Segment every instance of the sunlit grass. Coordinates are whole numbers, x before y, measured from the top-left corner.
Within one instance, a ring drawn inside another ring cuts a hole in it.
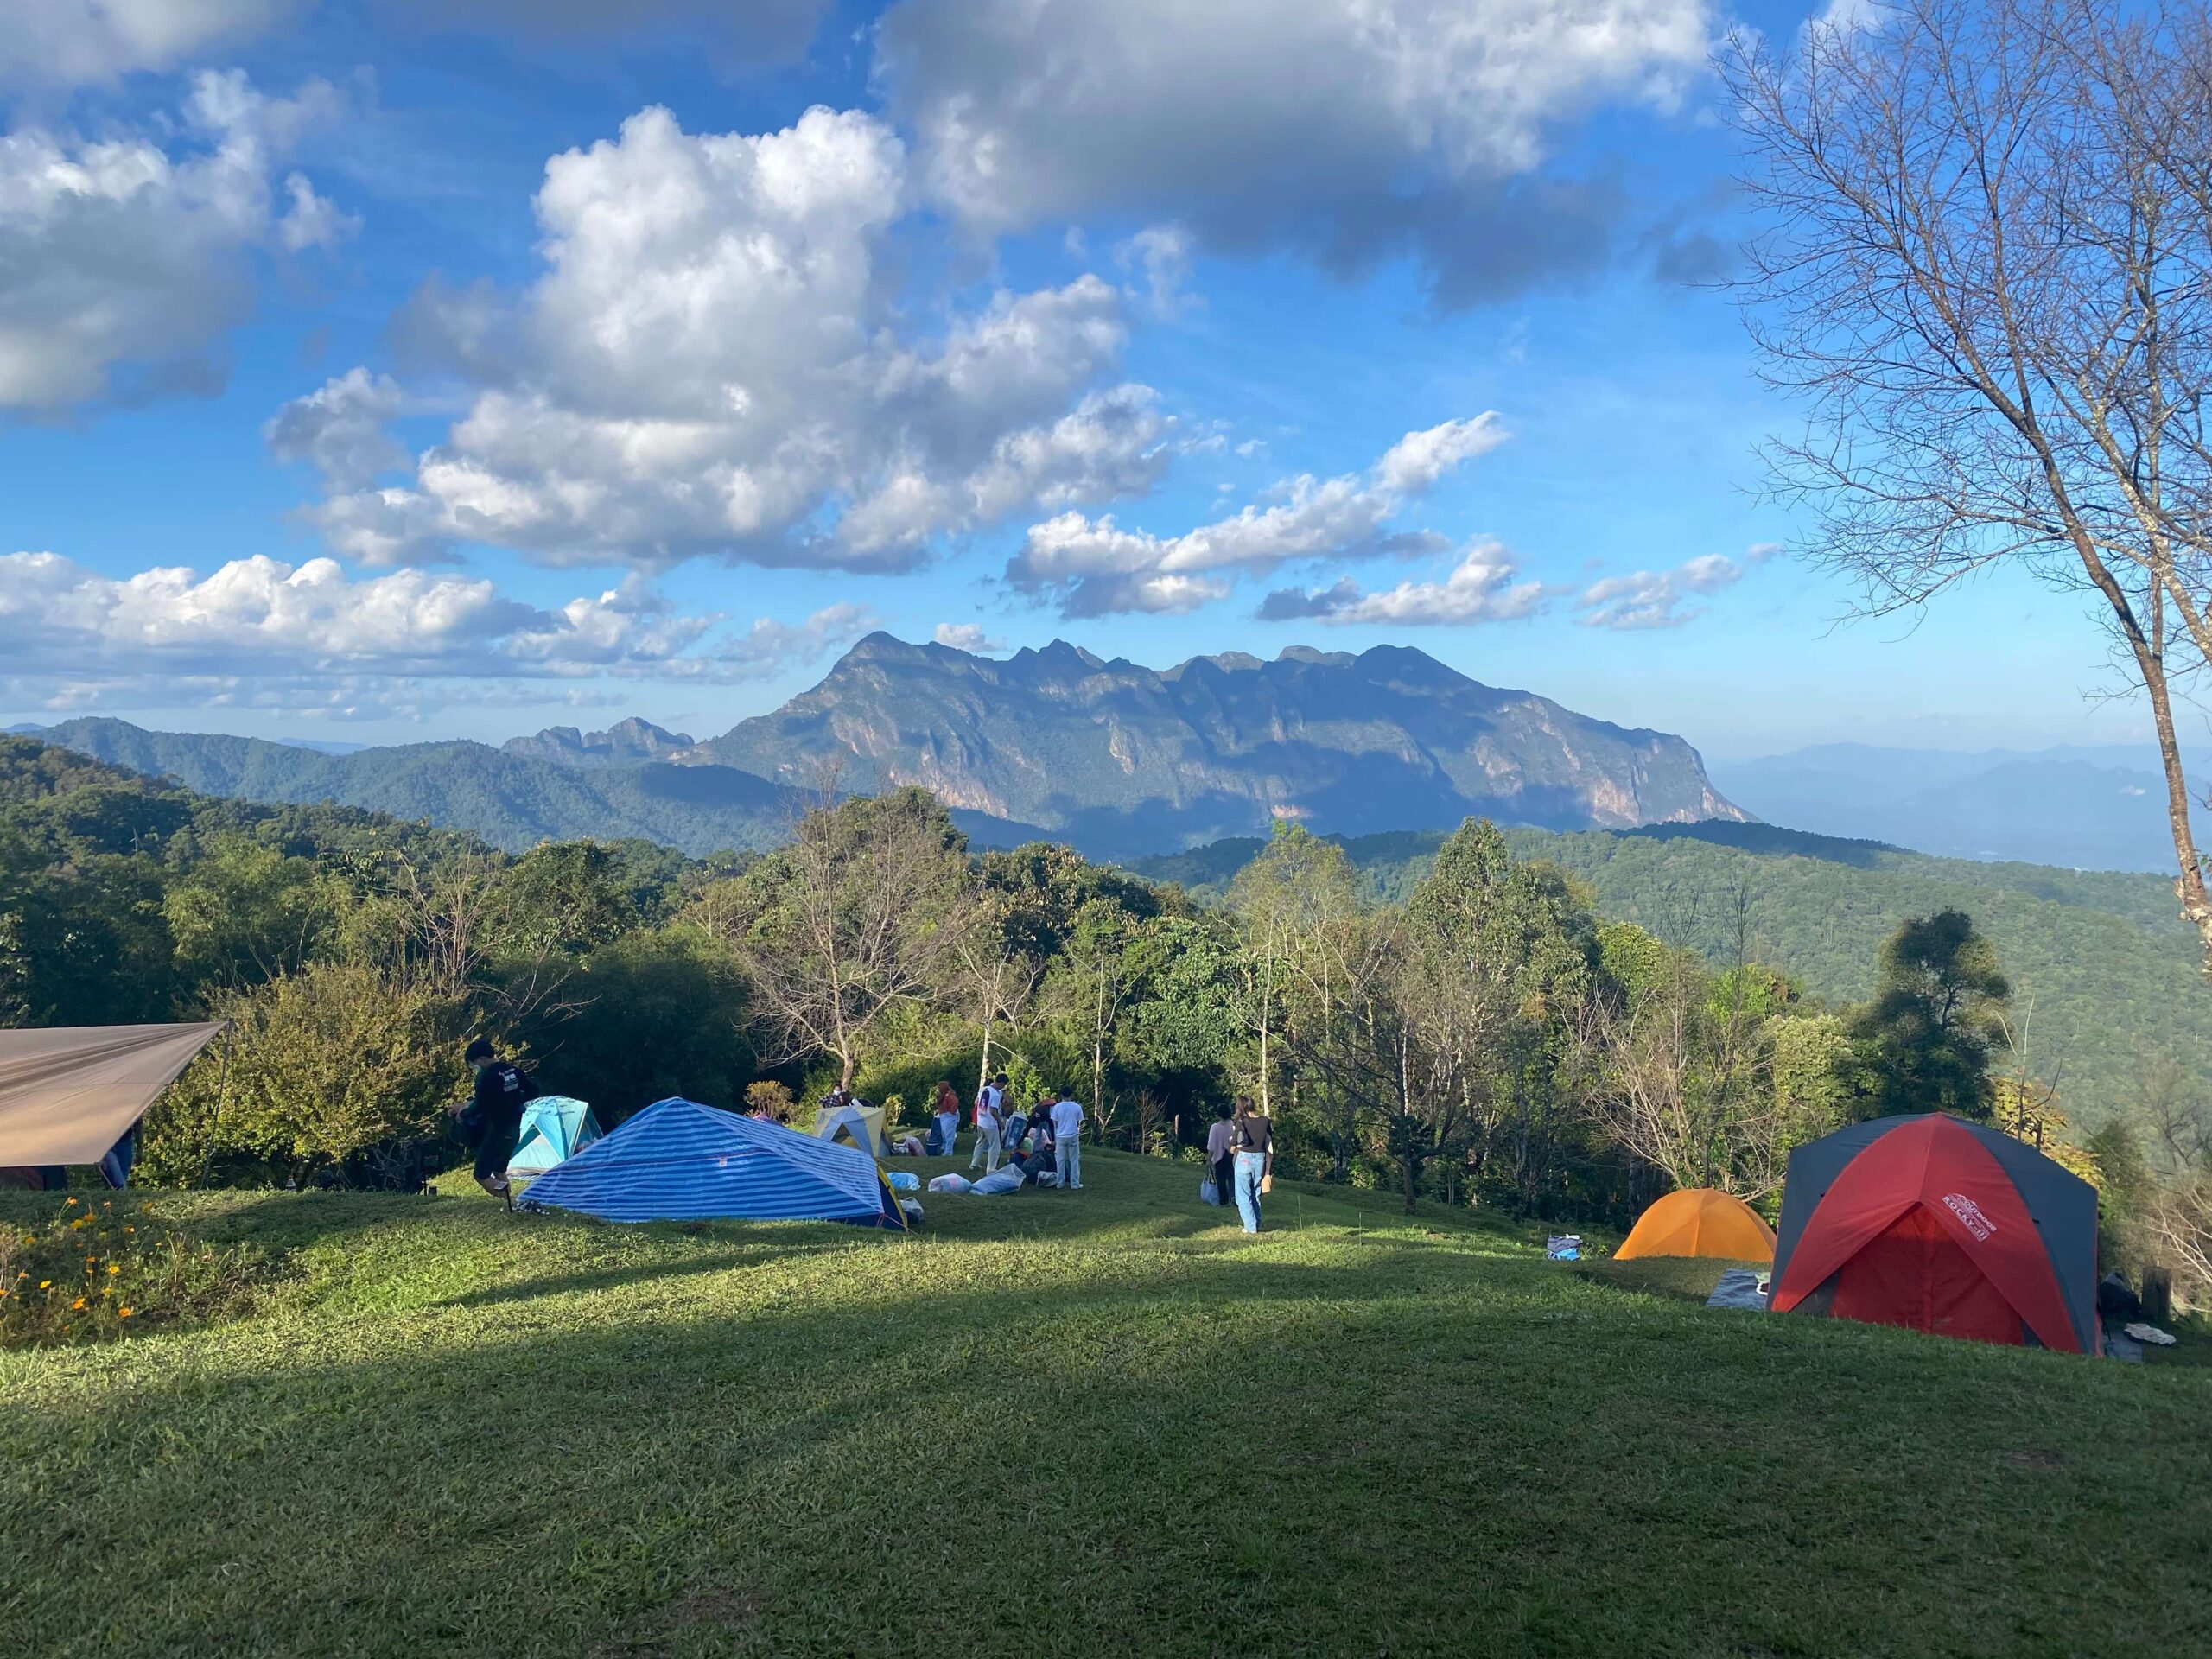
[[[925,1198],[929,1226],[909,1238],[830,1226],[610,1227],[462,1199],[228,1193],[156,1201],[212,1243],[292,1251],[291,1274],[249,1319],[0,1361],[0,1654],[847,1653],[2064,1653],[2189,1650],[2212,1586],[2212,1377],[1701,1307],[1606,1286],[1544,1261],[1532,1230],[1397,1214],[1388,1196],[1281,1191],[1260,1240],[1196,1201],[1196,1170],[1087,1152],[1085,1193]]]

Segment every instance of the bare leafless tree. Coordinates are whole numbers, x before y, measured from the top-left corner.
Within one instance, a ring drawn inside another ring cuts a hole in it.
[[[2212,1306],[2212,1174],[2196,1173],[2163,1185],[2152,1202],[2144,1220],[2159,1260],[2174,1272],[2183,1289],[2198,1308]]]
[[[960,839],[938,804],[924,791],[906,788],[876,798],[855,798],[810,812],[796,826],[792,839],[743,878],[750,902],[732,917],[731,944],[748,980],[753,1020],[772,1062],[822,1054],[838,1061],[841,1084],[849,1087],[869,1035],[893,1009],[945,1001],[972,915],[972,877]]]
[[[1599,1137],[1684,1187],[1718,1187],[1750,1201],[1777,1191],[1783,1182],[1788,1151],[1802,1138],[1804,1113],[1797,1102],[1773,1085],[1770,1022],[1747,1004],[1743,967],[1716,982],[1686,953],[1669,950],[1656,972],[1630,986],[1595,990],[1578,1011],[1578,1038],[1590,1083],[1586,1103]]]
[[[963,913],[954,918],[947,934],[965,1003],[982,1029],[977,1094],[991,1077],[995,1033],[1001,1025],[1017,1025],[1032,1001],[1046,967],[1046,958],[1026,944],[1024,933],[1005,893],[978,887],[969,896]]]
[[[2009,563],[2089,594],[2116,640],[2115,661],[2147,702],[2164,767],[2181,909],[2212,956],[2212,920],[2177,728],[2176,699],[2212,653],[2205,604],[2212,467],[2202,403],[2212,359],[2212,97],[2202,9],[2122,6],[2115,0],[1878,0],[1843,22],[1808,24],[1789,50],[1745,35],[1722,58],[1748,162],[1742,181],[1760,219],[1742,289],[1767,378],[1804,401],[1806,431],[1772,448],[1776,490],[1812,508],[1811,555],[1859,580],[1873,613],[1914,607],[1974,574]]]

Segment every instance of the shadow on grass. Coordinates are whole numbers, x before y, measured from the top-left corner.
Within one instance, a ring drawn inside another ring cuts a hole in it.
[[[683,1259],[648,1261],[532,1280],[458,1294],[432,1301],[429,1306],[445,1307],[492,1307],[579,1293],[601,1293],[655,1281],[780,1266],[810,1256],[844,1252],[854,1247],[844,1244],[796,1243],[786,1246],[753,1244]]]
[[[39,1654],[850,1653],[916,1646],[982,1654],[1415,1651],[1628,1654],[2179,1651],[2207,1587],[2207,1390],[2200,1380],[1812,1322],[1708,1320],[1662,1302],[1613,1298],[1539,1262],[1512,1269],[1397,1238],[1285,1240],[1213,1262],[1153,1252],[939,1287],[880,1277],[885,1254],[810,1243],[725,1297],[702,1286],[674,1319],[628,1270],[505,1287],[432,1314],[300,1334],[283,1353],[181,1347],[125,1378],[87,1372],[7,1412],[0,1513],[19,1519],[66,1490],[67,1523],[16,1529],[26,1545],[0,1567],[0,1611]],[[1018,1541],[1029,1572],[1016,1596],[978,1592],[976,1541]],[[94,1578],[118,1616],[88,1614],[81,1587]],[[584,1306],[544,1301],[554,1288],[602,1289]],[[2051,1570],[2054,1536],[2077,1567]]]
[[[1608,1259],[1577,1263],[1570,1271],[1593,1284],[1704,1306],[1715,1289],[1723,1273],[1737,1268],[1768,1272],[1772,1263],[1716,1258],[1653,1256],[1623,1261]]]

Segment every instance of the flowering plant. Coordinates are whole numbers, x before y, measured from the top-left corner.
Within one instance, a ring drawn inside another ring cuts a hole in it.
[[[241,1249],[219,1249],[157,1217],[152,1205],[69,1195],[47,1221],[22,1226],[0,1220],[0,1346],[32,1346],[100,1339],[182,1319],[238,1311],[254,1296],[259,1261]]]

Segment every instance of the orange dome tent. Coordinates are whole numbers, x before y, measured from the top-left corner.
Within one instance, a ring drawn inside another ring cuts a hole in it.
[[[1646,1210],[1617,1253],[1616,1259],[1659,1256],[1708,1257],[1742,1261],[1771,1262],[1776,1248],[1776,1234],[1746,1204],[1732,1195],[1713,1189],[1686,1189],[1666,1195]]]

